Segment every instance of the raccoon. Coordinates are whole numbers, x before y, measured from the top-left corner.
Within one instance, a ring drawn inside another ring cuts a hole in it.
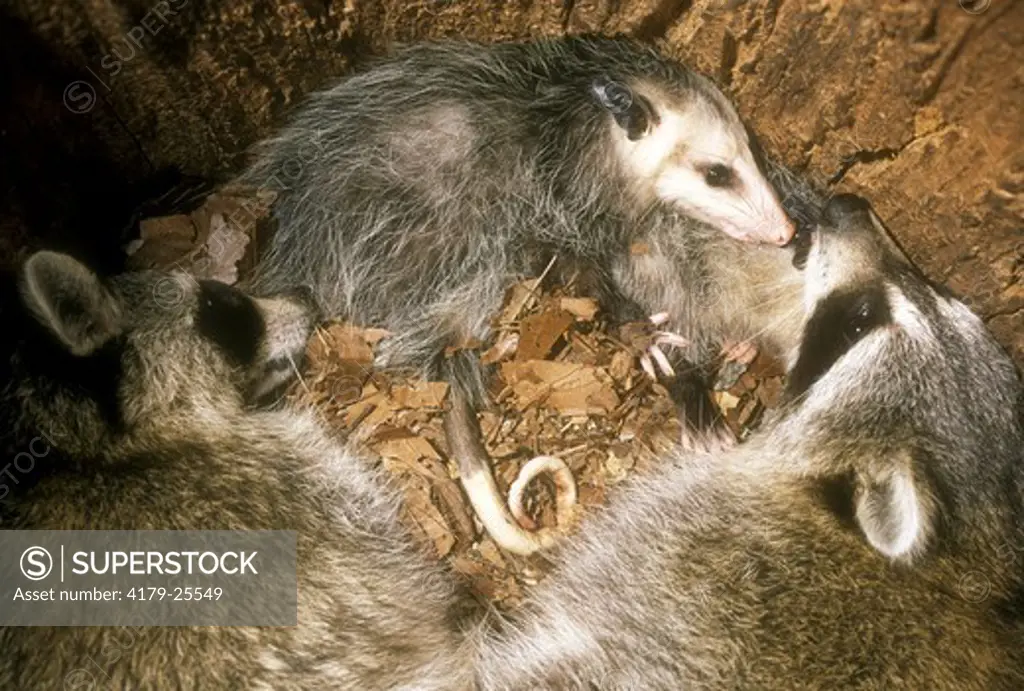
[[[316,317],[313,307],[296,296],[255,299],[232,287],[210,281],[195,281],[184,274],[130,273],[103,281],[72,257],[43,251],[28,258],[18,281],[23,320],[17,326],[18,343],[9,365],[13,377],[3,396],[18,430],[27,436],[42,434],[54,444],[34,484],[19,483],[0,510],[2,529],[195,529],[297,530],[298,627],[226,628],[155,627],[138,636],[130,652],[104,669],[103,683],[114,689],[450,689],[471,688],[464,636],[474,607],[451,576],[422,555],[398,522],[398,496],[370,465],[330,440],[310,413],[286,407],[270,411],[252,406],[255,400],[280,385],[303,349]],[[11,627],[0,629],[0,687],[7,689],[59,689],[70,672],[91,667],[120,632],[112,628]]]
[[[1024,438],[1024,387],[1010,359],[966,306],[927,282],[907,261],[863,200],[844,195],[831,200],[812,239],[805,271],[803,339],[789,373],[785,401],[776,418],[748,442],[722,454],[682,454],[617,497],[609,510],[586,525],[524,610],[481,641],[476,675],[481,689],[670,689],[803,688],[1024,689],[1024,658],[1020,644],[1024,611]]]
[[[277,137],[268,141],[240,182],[277,192],[274,215],[279,227],[251,283],[255,292],[274,292],[299,284],[311,286],[325,314],[385,327],[392,335],[380,344],[378,366],[409,367],[452,384],[451,447],[467,447],[460,439],[477,435],[474,412],[487,402],[484,374],[473,352],[445,353],[485,339],[508,286],[521,277],[538,274],[554,255],[563,263],[581,262],[605,271],[651,223],[662,223],[666,214],[697,220],[736,240],[785,244],[795,229],[759,166],[753,141],[731,104],[711,82],[644,45],[627,39],[574,36],[486,46],[452,41],[408,47],[314,96]],[[493,486],[486,457],[468,451],[458,460],[464,484],[476,507],[474,486]]]

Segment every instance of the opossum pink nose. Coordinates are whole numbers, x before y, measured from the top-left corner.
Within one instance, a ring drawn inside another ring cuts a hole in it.
[[[784,222],[779,227],[775,240],[778,245],[783,246],[789,243],[795,235],[796,231],[796,224],[790,219],[786,218]]]

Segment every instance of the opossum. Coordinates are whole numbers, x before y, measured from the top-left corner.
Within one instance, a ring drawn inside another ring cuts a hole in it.
[[[520,612],[482,640],[476,669],[481,690],[579,690],[789,688],[824,689],[1023,689],[1024,577],[1024,387],[1009,357],[965,305],[929,284],[909,263],[862,199],[843,195],[832,200],[810,246],[805,273],[803,334],[779,412],[749,442],[719,454],[679,454],[616,497],[608,510],[586,524],[558,556],[559,564]]]
[[[134,273],[104,281],[70,256],[43,251],[29,258],[20,277],[19,321],[5,312],[5,322],[18,340],[2,402],[21,436],[48,440],[21,448],[46,449],[36,461],[36,482],[5,483],[0,525],[3,529],[96,530],[297,530],[298,627],[148,627],[133,636],[120,627],[10,627],[0,629],[0,689],[106,688],[133,689],[470,689],[471,678],[463,634],[475,617],[473,600],[462,593],[451,575],[427,559],[398,521],[399,495],[364,461],[332,441],[311,412],[286,407],[272,412],[252,407],[254,397],[267,392],[302,351],[315,320],[311,306],[291,297],[254,300],[233,287],[180,274]]]
[[[654,223],[661,225],[667,215],[699,221],[732,239],[785,245],[795,230],[760,168],[749,133],[731,104],[711,82],[646,46],[627,39],[577,36],[483,46],[458,41],[408,47],[314,96],[279,135],[269,140],[240,182],[278,192],[273,214],[279,227],[250,284],[255,292],[273,292],[302,283],[311,287],[326,315],[385,327],[392,335],[380,344],[378,366],[415,368],[428,377],[450,381],[448,428],[464,485],[479,514],[502,515],[502,511],[479,511],[493,499],[473,490],[494,488],[485,455],[475,453],[476,411],[487,401],[483,372],[474,353],[459,348],[485,339],[507,287],[517,279],[539,273],[553,255],[563,262],[585,262],[603,271]],[[539,543],[522,533],[523,543],[505,548],[531,552]],[[513,526],[485,525],[491,534]]]

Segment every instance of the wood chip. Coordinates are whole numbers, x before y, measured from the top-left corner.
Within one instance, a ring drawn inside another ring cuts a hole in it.
[[[560,297],[558,303],[561,309],[575,316],[578,320],[587,322],[593,321],[599,309],[597,301],[591,298],[565,297]]]
[[[515,359],[520,361],[540,359],[547,357],[550,353],[553,346],[565,333],[566,329],[574,323],[575,319],[574,315],[566,310],[547,310],[535,315],[528,316],[521,321],[518,348]]]
[[[508,362],[501,365],[502,378],[514,390],[517,407],[521,410],[541,402],[564,415],[605,415],[618,407],[620,400],[607,373],[599,368],[574,363],[533,360],[526,362]]]
[[[441,409],[448,390],[448,384],[444,382],[438,382],[416,381],[409,384],[394,387],[391,392],[391,398],[396,408],[420,408]]]

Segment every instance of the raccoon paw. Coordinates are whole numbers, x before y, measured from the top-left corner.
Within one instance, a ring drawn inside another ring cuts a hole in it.
[[[726,451],[736,445],[737,439],[729,427],[724,422],[719,421],[706,428],[698,430],[688,425],[684,425],[680,441],[682,448],[686,451],[692,453],[701,453],[714,454]]]

